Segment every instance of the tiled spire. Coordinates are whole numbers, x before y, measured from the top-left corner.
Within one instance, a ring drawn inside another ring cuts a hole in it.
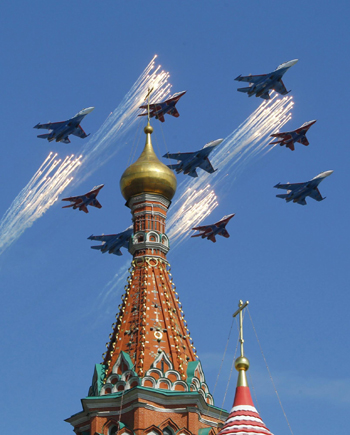
[[[166,255],[169,250],[169,240],[165,232],[166,215],[176,188],[176,180],[173,172],[159,161],[154,152],[151,141],[152,127],[148,124],[145,129],[146,137],[146,145],[139,159],[124,172],[120,183],[123,195],[127,201],[126,205],[131,209],[133,224],[133,236],[130,241],[129,250],[133,257],[125,290],[113,328],[103,362],[105,374],[100,394],[109,394],[131,388],[136,385],[173,391],[200,391],[207,403],[212,404],[213,400],[208,390],[202,369],[196,353],[172,277]]]

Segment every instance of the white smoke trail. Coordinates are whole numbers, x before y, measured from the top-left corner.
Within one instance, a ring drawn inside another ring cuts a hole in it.
[[[218,169],[213,175],[199,169],[199,177],[194,179],[188,176],[181,183],[178,189],[179,198],[173,203],[168,220],[168,234],[172,244],[172,249],[180,244],[188,235],[192,227],[196,226],[216,208],[218,204],[214,189],[219,185],[226,189],[231,185],[239,174],[254,160],[270,151],[276,145],[268,145],[270,140],[269,135],[277,131],[290,120],[293,104],[292,97],[278,98],[278,94],[274,93],[271,100],[265,101],[236,129],[219,145],[210,157],[213,167]]]
[[[74,180],[74,184],[78,185],[104,164],[127,144],[126,135],[137,120],[137,112],[149,89],[153,87],[152,99],[162,100],[170,91],[171,86],[168,82],[169,72],[160,71],[160,66],[155,65],[155,56],[115,110],[106,120],[100,128],[91,138],[84,148],[83,155],[76,159],[67,156],[60,165],[61,160],[56,159],[57,153],[53,157],[51,152],[29,182],[17,196],[5,214],[0,221],[0,255],[28,228],[47,211],[50,206],[57,200],[58,196],[72,181],[72,172],[83,166],[85,171]]]
[[[71,174],[81,163],[81,156],[74,158],[74,155],[65,158],[63,162],[56,158],[57,154],[50,153],[38,170],[27,185],[17,196],[3,217],[0,222],[0,255],[28,228],[33,224],[36,219],[43,215],[58,198],[58,196],[72,180]]]

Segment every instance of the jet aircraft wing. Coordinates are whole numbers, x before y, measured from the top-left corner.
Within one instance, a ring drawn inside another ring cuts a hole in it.
[[[82,202],[82,200],[83,196],[75,196],[71,197],[63,198],[62,201],[67,201],[74,202],[78,204],[78,203]]]
[[[288,190],[292,190],[290,191],[296,190],[303,187],[307,185],[307,183],[291,183],[283,184],[279,183],[275,186],[274,187],[276,188]]]
[[[286,88],[282,80],[283,79],[281,79],[274,83],[274,84],[272,88],[277,92],[282,95],[285,95],[289,93]]]
[[[267,75],[265,74],[261,75],[255,75],[241,76],[241,75],[236,78],[235,79],[235,80],[240,81],[256,84],[254,83],[257,83]]]
[[[291,133],[292,132],[282,132],[278,133],[275,133],[270,135],[271,137],[282,138],[285,140],[291,139],[292,138]]]
[[[87,239],[100,241],[107,242],[111,240],[116,240],[124,233],[118,233],[120,234],[104,235],[96,236],[92,235],[89,237]]]
[[[310,197],[317,201],[322,201],[324,199],[321,194],[318,188],[316,188],[312,190],[309,194]]]
[[[62,121],[64,122],[55,122],[51,123],[51,122],[45,124],[41,124],[39,123],[33,128],[42,129],[55,130],[63,126],[68,122],[66,121]]]
[[[165,158],[174,159],[182,161],[187,159],[195,154],[190,152],[188,153],[177,153],[169,154],[171,153],[167,153],[162,157]]]
[[[192,228],[192,230],[199,231],[205,231],[205,232],[209,230],[212,230],[217,227],[214,225],[206,225],[204,226],[200,226]],[[191,236],[194,237],[196,236]]]
[[[75,135],[76,136],[81,138],[85,138],[89,136],[89,134],[88,136],[79,124],[78,126],[71,134]]]
[[[214,173],[216,171],[213,167],[211,163],[207,157],[199,166],[202,169],[209,173]]]
[[[156,110],[160,110],[162,109],[162,105],[159,103],[152,103],[154,104],[150,104],[149,107],[150,111]],[[147,105],[142,105],[138,107],[141,109],[146,109],[147,111],[148,107]]]

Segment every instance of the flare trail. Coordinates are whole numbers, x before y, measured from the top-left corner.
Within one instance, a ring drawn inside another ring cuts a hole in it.
[[[219,168],[215,173],[211,174],[198,169],[198,178],[187,177],[181,183],[177,192],[178,199],[173,204],[169,214],[168,223],[168,232],[173,248],[180,244],[187,236],[192,227],[196,226],[218,206],[214,189],[219,185],[226,188],[231,185],[239,174],[254,160],[268,153],[276,145],[268,145],[270,140],[269,135],[276,132],[291,119],[291,110],[294,104],[291,96],[280,99],[277,94],[273,93],[271,100],[265,101],[236,129],[219,145],[210,158],[214,168]]]
[[[210,158],[214,168],[220,168],[213,174],[209,174],[201,170],[198,171],[199,177],[194,179],[186,176],[177,189],[177,199],[173,201],[168,217],[167,226],[172,250],[181,244],[188,236],[192,227],[196,226],[208,216],[219,205],[214,189],[219,185],[225,184],[226,187],[232,184],[237,176],[251,163],[258,158],[268,153],[275,145],[267,145],[270,141],[269,135],[277,131],[290,120],[293,103],[291,96],[280,99],[277,94],[273,92],[271,100],[265,101],[236,129],[224,140]],[[99,297],[107,298],[106,294],[111,298],[117,295],[111,290],[119,287],[121,283],[126,281],[127,273],[127,268],[130,263],[129,259],[119,270],[115,277],[105,287]]]
[[[0,255],[29,227],[57,200],[59,195],[73,180],[72,173],[75,173],[74,185],[78,185],[104,164],[127,144],[127,134],[138,119],[137,114],[138,108],[142,104],[149,88],[153,88],[152,99],[162,99],[170,92],[171,86],[168,82],[169,73],[160,70],[161,67],[155,64],[156,55],[148,65],[119,105],[83,148],[83,153],[80,157],[73,159],[74,156],[66,157],[62,162],[51,152],[29,182],[17,196],[0,221]],[[79,167],[84,167],[84,171],[78,172]]]
[[[35,220],[42,216],[54,202],[58,200],[58,195],[63,191],[72,180],[71,174],[81,163],[81,156],[74,158],[74,155],[67,157],[62,161],[57,158],[57,154],[50,153],[27,185],[17,196],[3,217],[0,222],[0,255],[29,227],[33,224]]]

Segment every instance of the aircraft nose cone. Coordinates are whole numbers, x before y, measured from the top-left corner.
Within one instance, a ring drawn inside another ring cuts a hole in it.
[[[287,64],[288,67],[294,66],[298,61],[298,59],[294,59],[294,60],[289,61]]]
[[[317,178],[321,178],[323,179],[331,175],[334,171],[333,170],[329,170],[324,172],[323,172],[316,177]]]
[[[332,170],[328,170],[330,171],[325,171],[324,174],[325,178],[326,177],[330,175],[335,171]]]
[[[224,139],[219,139],[214,141],[213,140],[213,144],[215,147],[221,144],[222,143]]]
[[[85,109],[84,108],[84,112],[87,114],[91,113],[94,109],[96,107],[90,107]]]

